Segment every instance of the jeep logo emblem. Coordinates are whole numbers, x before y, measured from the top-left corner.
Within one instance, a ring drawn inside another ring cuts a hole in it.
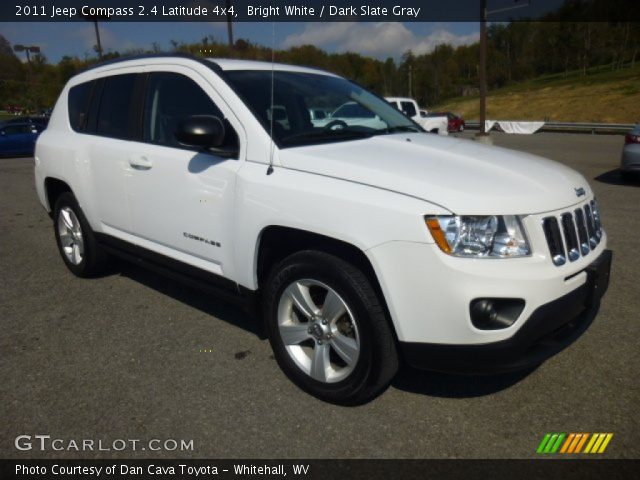
[[[578,188],[574,188],[575,192],[577,197],[583,196],[585,195],[585,191],[584,188],[580,187]]]

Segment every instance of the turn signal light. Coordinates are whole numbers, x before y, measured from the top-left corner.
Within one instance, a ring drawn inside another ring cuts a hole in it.
[[[447,254],[451,252],[451,248],[446,240],[445,235],[440,226],[440,224],[437,218],[427,218],[425,221],[432,236],[437,244],[441,250]]]

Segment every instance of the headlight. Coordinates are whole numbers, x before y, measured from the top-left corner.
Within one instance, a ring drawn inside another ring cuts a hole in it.
[[[425,217],[426,223],[435,241],[442,251],[453,256],[481,258],[503,258],[529,256],[530,248],[519,216],[511,215],[503,216],[447,216]]]

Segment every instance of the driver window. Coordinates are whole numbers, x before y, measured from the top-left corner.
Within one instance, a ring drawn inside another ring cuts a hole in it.
[[[175,139],[175,132],[178,125],[183,119],[193,115],[210,115],[219,117],[225,125],[226,135],[223,147],[238,148],[238,136],[220,110],[206,93],[191,79],[183,75],[170,72],[150,73],[147,84],[143,128],[143,141],[172,147],[185,148]]]

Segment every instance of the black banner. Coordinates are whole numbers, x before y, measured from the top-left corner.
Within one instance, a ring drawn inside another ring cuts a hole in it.
[[[331,460],[154,460],[114,459],[110,460],[4,460],[0,461],[0,476],[3,480],[14,479],[58,479],[62,480],[89,479],[151,478],[156,479],[230,479],[248,478],[327,479],[397,479],[480,479],[503,480],[551,479],[560,478],[564,480],[613,479],[635,479],[640,468],[640,460],[593,460],[589,459],[567,460]]]
[[[66,22],[93,19],[123,22],[213,22],[217,21],[252,22],[379,22],[387,21],[408,22],[475,22],[481,19],[481,0],[458,0],[454,2],[438,0],[279,0],[275,1],[217,0],[97,0],[3,0],[0,4],[0,22]],[[640,21],[640,10],[637,6],[637,0],[487,0],[486,7],[488,21],[600,21],[623,22]]]

